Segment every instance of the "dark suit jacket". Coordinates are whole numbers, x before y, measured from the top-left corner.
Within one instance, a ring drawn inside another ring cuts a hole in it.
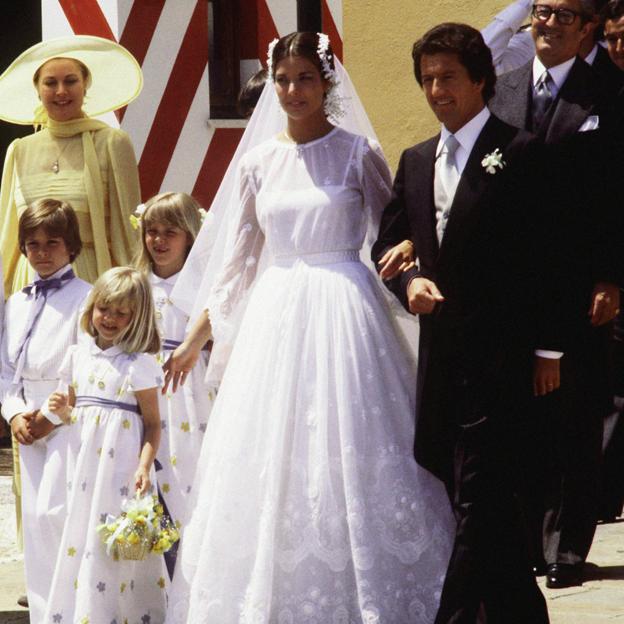
[[[569,300],[576,313],[576,323],[572,317],[568,320],[576,326],[570,329],[571,334],[584,327],[592,289],[597,282],[621,283],[624,278],[624,269],[620,252],[621,210],[617,210],[615,181],[621,177],[620,165],[622,148],[614,95],[605,90],[603,82],[595,70],[578,57],[537,135],[547,144],[549,168],[541,174],[548,177],[561,215],[558,221],[560,252],[567,259],[561,263],[569,268],[561,278],[569,280]],[[519,128],[530,129],[530,113],[532,101],[532,61],[521,67],[498,78],[496,94],[490,104],[491,110],[508,123]],[[580,128],[589,116],[598,116],[599,131],[579,132]]]
[[[377,262],[389,247],[407,238],[413,241],[419,267],[387,284],[407,308],[406,285],[413,276],[427,277],[437,284],[446,299],[432,315],[420,315],[421,335],[419,351],[419,403],[415,452],[418,462],[444,480],[450,480],[454,445],[459,428],[484,418],[502,421],[523,413],[520,405],[530,397],[533,353],[535,348],[558,349],[560,345],[556,332],[555,314],[550,314],[552,289],[543,283],[544,250],[550,249],[543,232],[553,231],[548,226],[548,207],[529,200],[530,192],[539,187],[539,147],[533,137],[491,116],[478,138],[459,182],[441,248],[436,239],[433,182],[437,136],[406,151],[402,155],[394,185],[392,199],[383,214],[378,242],[373,246],[373,260]],[[498,147],[507,166],[493,174],[487,173],[480,162]]]
[[[606,282],[621,285],[624,280],[624,255],[621,250],[621,233],[624,227],[624,211],[620,209],[618,182],[622,174],[622,157],[623,147],[613,93],[605,89],[604,82],[594,68],[577,58],[537,134],[545,142],[547,165],[540,175],[548,181],[552,194],[551,200],[558,215],[556,220],[558,268],[557,282],[563,309],[562,329],[566,336],[563,351],[591,370],[582,374],[594,376],[595,402],[607,405],[609,393],[606,383],[608,364],[603,331],[594,330],[589,323],[588,315],[593,289],[598,282]],[[499,77],[491,109],[504,120],[519,128],[529,129],[532,100],[532,61],[522,67]],[[599,130],[578,132],[590,115],[599,117]],[[540,201],[539,195],[534,195],[534,201]]]
[[[600,78],[606,91],[615,98],[624,86],[624,71],[620,70],[618,66],[613,63],[607,51],[604,47],[599,45],[596,57],[591,66]]]
[[[600,116],[609,112],[608,94],[604,90],[602,83],[594,70],[586,63],[577,57],[541,128],[535,129],[531,128],[532,84],[532,61],[517,69],[502,75],[497,80],[495,97],[488,103],[492,112],[511,125],[534,132],[546,143],[554,143],[577,132],[589,116],[594,115]]]

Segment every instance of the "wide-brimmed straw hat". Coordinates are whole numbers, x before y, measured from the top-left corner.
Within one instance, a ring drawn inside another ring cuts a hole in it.
[[[88,116],[97,116],[124,106],[136,98],[141,91],[143,80],[141,68],[132,54],[122,46],[110,40],[94,36],[76,35],[52,39],[38,43],[25,51],[17,57],[0,77],[0,119],[19,124],[33,124],[36,120],[36,110],[40,107],[40,103],[33,79],[35,72],[45,63],[54,58],[70,58],[82,62],[89,70],[91,78],[84,101],[83,110]]]

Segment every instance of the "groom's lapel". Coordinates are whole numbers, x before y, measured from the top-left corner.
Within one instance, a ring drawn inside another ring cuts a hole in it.
[[[436,222],[434,198],[434,175],[437,145],[439,141],[440,136],[439,134],[419,147],[419,152],[420,161],[414,169],[415,179],[415,188],[418,194],[419,203],[424,209],[420,211],[421,219],[419,225],[426,234],[423,238],[423,241],[431,241],[433,247],[429,250],[431,258],[435,258],[439,252],[436,231]],[[426,249],[420,252],[426,254]]]
[[[481,132],[475,143],[460,179],[453,202],[438,258],[438,265],[446,264],[459,254],[465,241],[471,234],[472,228],[478,216],[480,207],[480,200],[489,183],[493,182],[495,175],[487,173],[481,163],[484,157],[498,148],[505,158],[504,150],[510,138],[505,131],[505,126],[496,116],[491,116]]]

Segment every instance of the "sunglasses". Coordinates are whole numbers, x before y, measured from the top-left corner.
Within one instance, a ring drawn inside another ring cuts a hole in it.
[[[577,17],[582,14],[569,9],[563,8],[554,9],[548,5],[536,4],[532,6],[532,17],[542,22],[547,22],[554,13],[557,22],[561,25],[569,25],[573,24]]]

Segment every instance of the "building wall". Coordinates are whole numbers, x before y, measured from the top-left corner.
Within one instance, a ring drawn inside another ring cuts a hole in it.
[[[392,168],[395,169],[402,150],[436,133],[439,127],[413,75],[411,53],[412,44],[427,30],[439,23],[449,21],[468,23],[479,29],[483,28],[497,12],[509,4],[508,0],[439,0],[435,3],[428,0],[394,0],[387,2],[376,0],[343,0],[344,48],[344,61],[373,124]]]

